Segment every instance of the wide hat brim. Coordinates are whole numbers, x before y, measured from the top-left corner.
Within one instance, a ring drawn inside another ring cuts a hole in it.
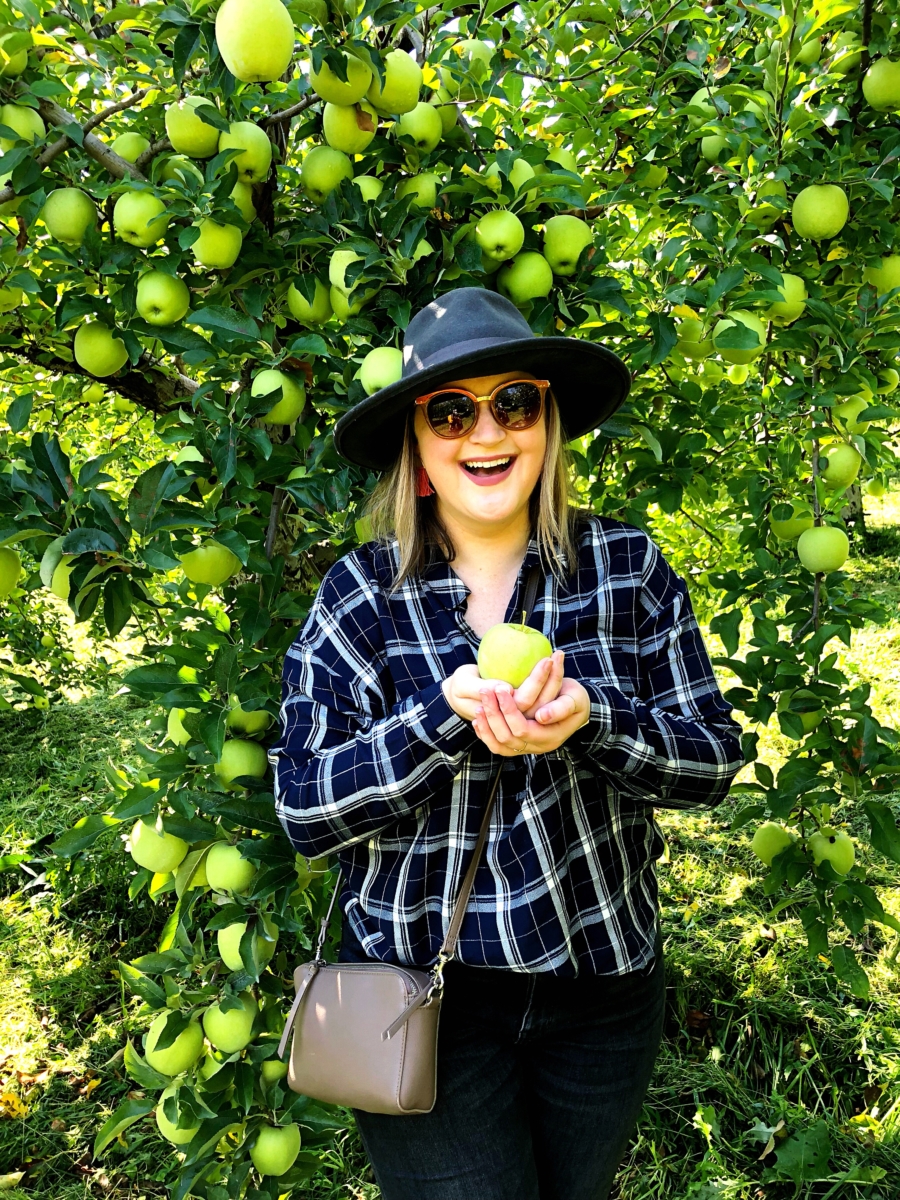
[[[372,394],[342,415],[334,427],[334,443],[339,454],[352,463],[378,471],[390,469],[401,451],[409,408],[416,398],[447,382],[477,375],[489,375],[519,370],[550,381],[567,442],[596,429],[620,407],[630,391],[631,375],[622,360],[603,345],[568,337],[530,337],[475,348],[452,355]]]

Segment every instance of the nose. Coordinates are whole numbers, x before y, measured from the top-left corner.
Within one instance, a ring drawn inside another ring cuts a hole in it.
[[[506,433],[505,429],[498,424],[493,415],[488,397],[479,397],[479,401],[476,406],[477,410],[477,418],[475,426],[469,435],[469,440],[480,445],[493,446],[504,440]]]

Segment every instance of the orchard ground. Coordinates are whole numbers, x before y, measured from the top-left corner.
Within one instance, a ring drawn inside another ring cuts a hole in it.
[[[761,884],[764,868],[748,849],[751,831],[728,829],[740,802],[735,798],[709,814],[657,813],[669,845],[658,871],[669,990],[664,1042],[642,1118],[612,1194],[619,1200],[853,1200],[896,1200],[900,1161],[900,974],[897,939],[881,925],[868,924],[859,952],[873,989],[868,1003],[846,994],[827,962],[809,961],[803,929],[791,905],[773,917]],[[133,1127],[98,1160],[91,1158],[92,1141],[104,1120],[128,1096],[141,1094],[121,1068],[126,1035],[139,1043],[146,1022],[134,1019],[139,1003],[123,989],[116,963],[152,949],[172,901],[127,900],[126,862],[117,843],[96,843],[76,875],[46,855],[46,844],[86,812],[100,810],[104,767],[139,761],[134,749],[156,707],[117,689],[131,646],[123,639],[102,648],[110,667],[107,686],[66,690],[68,701],[45,714],[34,709],[0,715],[0,821],[2,845],[4,871],[0,880],[0,1185],[13,1200],[69,1200],[90,1195],[132,1200],[169,1195],[175,1164],[151,1116]],[[881,499],[867,498],[867,536],[849,566],[861,590],[900,612],[900,488]],[[896,712],[900,690],[900,614],[892,624],[863,630],[840,656],[852,675],[872,682],[874,713],[884,721]],[[347,1127],[323,1155],[319,1173],[293,1195],[325,1200],[374,1200],[379,1196],[348,1114]],[[900,868],[873,854],[871,863],[886,910],[900,918]],[[762,758],[775,768],[790,748],[772,721],[764,736]],[[61,604],[60,612],[78,661],[86,664],[97,655]],[[712,654],[721,653],[717,637],[706,635]]]

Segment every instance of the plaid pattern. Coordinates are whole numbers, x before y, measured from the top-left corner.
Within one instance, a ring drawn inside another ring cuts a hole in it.
[[[530,622],[566,653],[565,673],[581,681],[591,696],[591,720],[555,752],[506,759],[487,845],[461,930],[458,958],[465,963],[525,972],[620,974],[639,969],[652,959],[658,903],[655,864],[665,846],[652,809],[709,809],[722,800],[742,763],[738,728],[717,686],[684,584],[643,531],[592,515],[579,522],[577,571],[564,588],[548,573]],[[478,638],[464,620],[466,587],[446,563],[437,563],[389,598],[397,547],[370,543],[341,559],[327,572],[302,631],[288,652],[284,666],[280,739],[271,751],[278,816],[295,848],[311,858],[337,853],[345,875],[340,906],[370,958],[422,968],[435,962],[476,837],[496,760],[441,694],[441,680],[476,658]],[[521,611],[524,575],[539,553],[531,541],[506,619]]]

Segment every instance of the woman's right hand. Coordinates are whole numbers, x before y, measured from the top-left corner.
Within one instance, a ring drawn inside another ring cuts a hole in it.
[[[464,664],[442,683],[442,690],[451,708],[464,720],[472,722],[477,710],[482,707],[481,690],[488,688],[493,691],[512,694],[520,711],[531,720],[538,708],[558,698],[564,675],[564,652],[556,651],[552,656],[541,660],[517,690],[508,683],[501,680],[484,679],[480,675],[476,664]]]

